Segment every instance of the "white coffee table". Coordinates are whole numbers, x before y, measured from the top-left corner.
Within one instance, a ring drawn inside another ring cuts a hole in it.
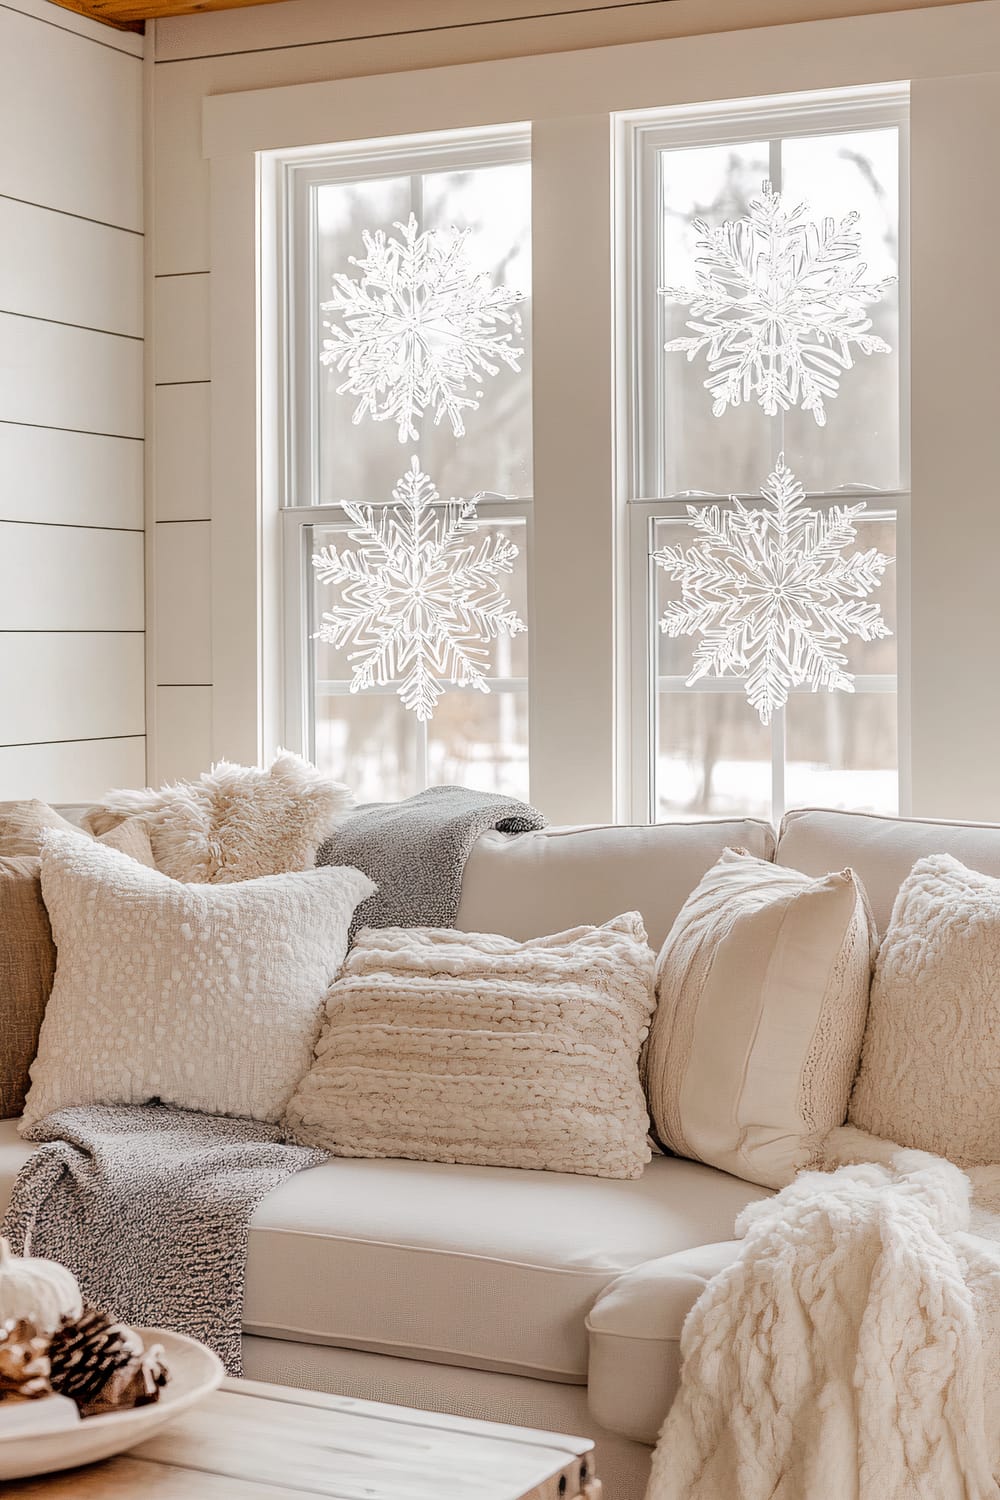
[[[87,1467],[4,1485],[4,1500],[208,1500],[300,1500],[311,1495],[333,1500],[567,1500],[599,1500],[601,1489],[593,1470],[592,1445],[586,1440],[248,1381],[225,1381],[213,1395],[132,1451]]]

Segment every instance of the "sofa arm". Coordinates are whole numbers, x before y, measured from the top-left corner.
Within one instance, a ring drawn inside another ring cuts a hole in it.
[[[654,1444],[677,1391],[680,1371],[680,1337],[685,1318],[709,1281],[737,1258],[742,1242],[730,1241],[697,1247],[648,1261],[617,1277],[598,1297],[586,1321],[589,1339],[588,1403],[592,1415],[605,1428],[639,1442]]]

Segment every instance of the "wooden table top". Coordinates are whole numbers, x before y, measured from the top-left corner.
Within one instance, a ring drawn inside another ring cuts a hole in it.
[[[94,1465],[1,1486],[5,1500],[265,1500],[299,1500],[310,1495],[332,1500],[600,1500],[600,1485],[593,1473],[592,1445],[585,1440],[250,1381],[225,1381],[218,1391],[134,1450]]]

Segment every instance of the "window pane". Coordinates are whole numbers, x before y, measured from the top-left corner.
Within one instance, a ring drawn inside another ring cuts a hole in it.
[[[642,494],[668,495],[694,491],[724,494],[754,492],[766,474],[772,454],[771,422],[754,402],[727,411],[724,422],[713,416],[711,396],[703,387],[707,374],[703,357],[690,362],[681,354],[664,352],[664,343],[687,333],[688,308],[658,296],[654,286],[647,303],[656,326],[656,385],[644,394],[646,421],[663,420],[662,472],[643,476]],[[660,155],[662,202],[661,257],[656,286],[686,287],[694,284],[698,234],[693,221],[701,217],[712,225],[743,215],[769,173],[768,143],[759,142],[663,151]]]
[[[459,688],[446,681],[430,723],[421,723],[396,695],[397,682],[351,694],[350,683],[359,662],[357,643],[344,649],[314,638],[327,611],[351,605],[344,585],[320,583],[308,559],[323,547],[358,550],[359,543],[350,539],[351,522],[345,521],[304,527],[310,626],[307,657],[307,680],[312,686],[314,709],[314,755],[319,766],[351,785],[359,800],[391,800],[410,795],[427,785],[447,782],[524,797],[528,795],[528,645],[526,632],[486,642],[488,695],[472,688]],[[527,614],[526,520],[523,515],[482,521],[472,544],[478,549],[483,541],[504,536],[519,549],[511,573],[500,580],[510,605],[523,620]]]
[[[826,403],[827,426],[819,430],[811,414],[797,409],[784,415],[783,444],[787,461],[813,492],[831,491],[840,486],[860,485],[891,490],[900,487],[899,368],[899,284],[867,309],[873,332],[887,342],[892,352],[856,356],[854,368],[842,374],[838,396]],[[861,254],[867,265],[862,280],[873,283],[899,273],[899,216],[898,131],[894,128],[787,139],[782,145],[782,188],[786,202],[810,204],[810,218],[832,217],[839,222],[850,212],[858,212]]]
[[[798,693],[790,698],[786,711],[786,806],[817,806],[895,814],[898,810],[897,700],[895,692],[858,692],[854,694]]]
[[[658,693],[658,745],[655,768],[655,804],[657,820],[719,816],[733,814],[769,817],[771,802],[771,735],[740,693],[680,690]]]
[[[416,422],[420,437],[400,442],[396,420],[354,419],[360,397],[337,389],[350,373],[327,365],[302,372],[303,388],[317,391],[318,494],[303,494],[303,502],[336,503],[344,499],[385,500],[412,453],[446,496],[470,496],[482,490],[523,497],[531,495],[531,286],[530,161],[521,161],[447,171],[415,171],[363,182],[327,182],[315,188],[316,243],[311,315],[316,340],[303,342],[321,350],[332,314],[321,306],[331,298],[335,273],[358,281],[363,272],[350,259],[365,257],[364,231],[398,238],[412,211],[421,231],[469,230],[464,252],[471,270],[485,277],[490,287],[507,287],[524,294],[512,309],[513,324],[499,323],[492,332],[511,335],[510,346],[523,349],[517,372],[486,351],[484,358],[497,372],[492,375],[480,369],[467,377],[462,396],[479,400],[478,408],[463,410],[464,436],[456,436],[447,415],[437,424],[432,406]]]

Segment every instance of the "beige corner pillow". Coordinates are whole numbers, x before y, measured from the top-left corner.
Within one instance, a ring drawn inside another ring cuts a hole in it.
[[[826,1131],[844,1122],[865,1024],[875,937],[865,893],[851,870],[816,879],[730,849],[704,877],[681,910],[658,958],[657,1002],[645,1064],[650,1111],[663,1144],[678,1155],[703,1161],[751,1182],[779,1189],[809,1162]]]
[[[639,1177],[650,1157],[647,1118],[637,1064],[652,1005],[653,955],[637,912],[596,927],[583,927],[525,942],[446,929],[362,929],[330,996],[315,1062],[290,1101],[284,1123],[292,1138],[345,1156],[388,1157],[539,1169],[621,1178]]]
[[[343,960],[353,908],[375,890],[368,877],[351,868],[314,869],[218,887],[184,885],[79,835],[52,830],[43,835],[41,882],[58,954],[55,981],[43,1022],[25,1110],[26,1126],[63,1106],[97,1103],[144,1103],[152,1099],[205,1112],[277,1121],[311,1060],[326,993]]]
[[[99,836],[127,823],[138,822],[148,831],[155,868],[177,880],[190,883],[228,883],[313,867],[318,846],[333,831],[338,817],[354,804],[349,788],[326,777],[301,757],[282,750],[267,770],[221,762],[194,781],[183,781],[158,789],[114,790],[84,816],[83,827]]]
[[[936,854],[919,860],[899,890],[877,963],[860,1068],[851,1101],[848,1122],[868,1133],[905,1146],[937,1153],[964,1167],[1000,1162],[1000,879],[971,871],[950,855]]]
[[[29,1084],[29,1069],[37,1051],[38,1038],[55,971],[56,955],[40,883],[39,841],[46,828],[61,829],[80,839],[83,835],[52,808],[37,800],[0,804],[0,1119],[20,1115]],[[146,833],[138,825],[126,835],[124,828],[104,838],[141,862],[152,865],[152,854]]]

